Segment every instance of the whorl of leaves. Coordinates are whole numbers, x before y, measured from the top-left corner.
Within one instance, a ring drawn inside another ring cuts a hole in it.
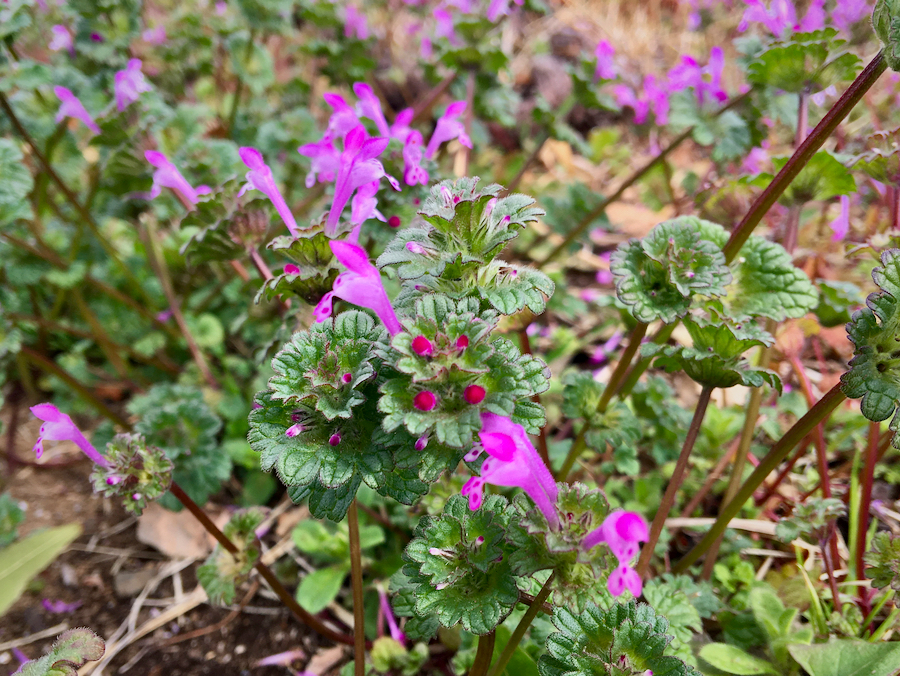
[[[197,572],[197,577],[212,603],[230,605],[234,600],[237,585],[252,569],[259,557],[260,553],[255,532],[266,516],[263,508],[255,507],[235,513],[223,529],[224,535],[233,542],[238,550],[238,554],[233,554],[218,545]]]

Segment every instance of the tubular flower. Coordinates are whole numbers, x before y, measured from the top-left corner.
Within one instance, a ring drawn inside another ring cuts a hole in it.
[[[346,101],[343,97],[337,94],[330,93],[326,93],[322,96],[326,102],[334,111],[330,117],[326,133],[326,137],[333,138],[338,137],[343,138],[352,130],[360,125],[359,120],[354,110]]]
[[[74,43],[71,31],[65,25],[54,25],[51,29],[53,36],[47,48],[53,51],[68,50],[74,57]]]
[[[481,445],[465,456],[465,460],[470,462],[478,458],[484,450],[488,455],[481,466],[481,477],[471,477],[462,488],[461,495],[469,497],[469,508],[476,511],[482,503],[484,484],[488,483],[499,486],[519,487],[532,499],[543,514],[553,529],[560,525],[555,506],[558,490],[551,473],[541,459],[522,426],[512,422],[509,418],[485,411],[481,413],[482,428],[479,434]]]
[[[160,194],[163,187],[169,188],[178,192],[192,205],[196,205],[200,194],[209,191],[204,185],[196,189],[185,179],[176,166],[169,161],[164,154],[158,151],[145,151],[145,157],[150,164],[156,168],[153,175],[153,184],[150,195],[151,200]]]
[[[382,587],[378,584],[377,588],[381,610],[388,625],[391,637],[402,645],[406,646],[406,636],[399,626],[392,611],[391,605],[387,595]]]
[[[642,516],[636,513],[618,510],[609,514],[601,526],[587,534],[583,541],[583,549],[588,550],[601,542],[606,542],[620,564],[610,575],[607,583],[608,589],[613,596],[620,596],[626,587],[635,597],[641,596],[642,582],[636,571],[630,567],[630,563],[638,553],[639,549],[638,543],[648,541],[649,537],[648,525]]]
[[[459,142],[464,146],[471,149],[473,144],[465,131],[463,123],[457,119],[466,111],[466,101],[458,101],[449,105],[445,112],[438,120],[434,131],[425,151],[425,158],[432,159],[439,146],[445,142],[458,138]]]
[[[43,452],[43,440],[68,440],[74,443],[96,464],[109,468],[109,464],[104,458],[94,447],[77,427],[69,416],[63,413],[55,406],[49,403],[43,403],[30,408],[31,412],[39,419],[43,421],[36,444],[33,448],[37,458],[40,458]]]
[[[377,208],[377,202],[376,195],[379,189],[380,179],[363,185],[359,187],[351,202],[351,215],[350,222],[355,225],[361,224],[370,218],[374,217],[383,222],[387,220]]]
[[[796,10],[793,0],[772,0],[771,5],[767,8],[762,0],[744,0],[747,7],[738,28],[742,32],[746,30],[751,22],[763,24],[774,37],[784,37],[785,33],[793,31],[799,31],[806,32],[818,30],[824,27],[825,14],[824,9],[824,0],[812,0],[804,17],[798,24]]]
[[[429,180],[429,173],[420,165],[424,155],[422,145],[423,139],[421,133],[415,130],[411,130],[406,137],[402,153],[404,161],[404,182],[409,186],[413,186],[419,184],[426,185]]]
[[[238,153],[244,163],[250,170],[246,175],[247,183],[241,188],[240,195],[249,189],[255,189],[265,194],[273,204],[289,230],[294,237],[298,236],[298,226],[279,189],[274,180],[271,169],[267,166],[261,153],[252,147],[241,147]]]
[[[361,13],[355,5],[351,4],[346,6],[345,13],[344,34],[346,38],[354,37],[359,40],[366,40],[369,36],[369,29],[365,14]]]
[[[332,291],[325,294],[314,310],[316,321],[320,322],[330,317],[332,313],[333,296],[336,296],[348,302],[373,310],[393,337],[401,331],[400,323],[388,298],[378,270],[369,260],[365,249],[355,244],[343,241],[330,241],[330,246],[336,258],[348,271],[341,274],[335,279]]]
[[[130,59],[126,68],[115,73],[114,92],[118,110],[122,111],[129,105],[139,98],[140,93],[152,90],[142,72],[142,61],[138,59]]]
[[[298,149],[298,153],[311,159],[311,169],[306,177],[305,184],[307,188],[312,187],[317,180],[324,183],[334,181],[340,164],[340,154],[334,147],[332,137],[327,133],[319,142],[302,145]]]
[[[394,123],[390,128],[390,136],[405,144],[408,136],[412,131],[410,125],[414,117],[414,108],[407,108],[397,113]]]
[[[153,28],[149,28],[142,33],[142,39],[149,44],[162,45],[166,43],[167,39],[166,31],[164,26],[160,25]]]
[[[614,80],[617,76],[617,72],[613,60],[615,53],[615,49],[609,42],[604,40],[599,43],[595,51],[596,65],[594,76],[594,81],[596,82],[602,79],[607,80]]]
[[[54,86],[54,92],[61,102],[61,105],[55,119],[57,123],[68,117],[80,120],[95,134],[100,134],[100,129],[78,98],[67,88],[60,86]]]
[[[353,90],[359,100],[356,107],[356,113],[358,117],[363,117],[373,120],[376,124],[380,136],[391,137],[391,131],[384,115],[380,101],[368,84],[362,82],[358,82],[353,85]]]
[[[342,212],[355,190],[385,176],[393,187],[399,190],[399,185],[393,177],[387,175],[381,162],[374,158],[382,153],[389,143],[387,138],[369,138],[362,126],[358,126],[347,133],[344,150],[341,154],[335,184],[334,200],[326,224],[325,233],[330,237],[337,235],[337,226]]]
[[[841,207],[839,216],[828,224],[833,231],[833,235],[832,240],[836,242],[841,241],[847,236],[850,226],[849,218],[850,202],[850,198],[847,194],[840,197],[840,203]]]
[[[700,104],[704,103],[709,95],[715,100],[721,102],[727,100],[727,94],[721,87],[722,74],[725,64],[723,50],[719,47],[714,47],[711,51],[710,57],[707,65],[701,67],[694,58],[686,55],[682,56],[681,63],[668,72],[669,90],[673,92],[693,88]]]

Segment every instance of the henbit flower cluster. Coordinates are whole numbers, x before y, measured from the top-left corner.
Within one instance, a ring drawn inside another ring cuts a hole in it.
[[[434,42],[440,40],[445,40],[453,47],[461,46],[463,42],[456,31],[456,22],[462,16],[483,14],[492,23],[512,13],[510,0],[490,0],[485,8],[478,0],[442,0],[432,11],[433,29],[431,34],[425,34],[421,37],[420,50],[421,56],[426,59],[432,58]],[[411,34],[423,32],[424,25],[420,23],[414,25],[410,31]],[[422,0],[404,0],[405,4],[415,6],[422,4]],[[512,4],[520,7],[524,4],[524,0],[512,0]]]
[[[393,138],[403,145],[402,154],[404,162],[403,182],[410,186],[427,183],[430,175],[421,165],[423,158],[432,159],[441,143],[456,139],[471,149],[471,142],[458,118],[465,112],[466,102],[452,103],[438,121],[433,136],[424,150],[422,134],[410,127],[414,114],[412,107],[399,112],[393,125],[388,124],[379,99],[368,84],[359,81],[352,86],[358,100],[354,108],[339,94],[327,93],[323,97],[333,111],[324,135],[319,141],[298,147],[298,152],[312,161],[305,183],[309,188],[316,182],[335,182],[334,198],[326,222],[326,235],[335,236],[343,209],[351,202],[350,224],[357,226],[349,239],[356,242],[359,227],[366,220],[373,217],[384,222],[388,219],[376,207],[381,178],[385,178],[396,191],[400,189],[400,183],[387,173],[378,158],[385,150]],[[373,121],[379,135],[371,138],[361,119]],[[336,147],[340,140],[343,150]]]
[[[114,79],[114,97],[119,111],[124,111],[126,107],[137,100],[142,92],[150,91],[151,87],[141,71],[142,63],[140,59],[130,59],[126,68],[116,73]],[[100,128],[77,96],[68,88],[60,86],[54,86],[54,92],[60,100],[61,104],[55,119],[59,122],[68,117],[82,121],[95,135],[100,133]],[[55,25],[54,29],[55,37],[49,48],[73,48],[71,44],[71,36],[65,27]],[[67,41],[65,34],[69,35]]]

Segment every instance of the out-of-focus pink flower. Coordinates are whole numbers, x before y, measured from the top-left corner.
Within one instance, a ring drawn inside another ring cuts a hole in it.
[[[77,97],[67,88],[60,86],[54,86],[54,92],[61,101],[61,105],[55,119],[58,123],[68,117],[80,120],[95,134],[99,134],[100,130],[98,126]]]
[[[620,565],[610,574],[607,585],[611,595],[618,597],[626,588],[636,597],[640,597],[642,590],[642,582],[636,571],[630,567],[630,563],[639,552],[639,543],[649,541],[649,530],[646,522],[641,515],[633,512],[615,511],[608,515],[601,526],[587,534],[583,541],[583,549],[588,550],[601,542],[607,543]]]
[[[601,79],[610,80],[617,78],[617,71],[613,59],[615,52],[615,48],[606,40],[599,42],[595,50],[596,66],[594,76],[595,82]]]
[[[444,8],[439,6],[432,12],[436,23],[435,30],[435,38],[439,39],[442,38],[447,39],[452,46],[458,46],[463,43],[456,33],[452,14]]]
[[[325,233],[332,238],[337,232],[337,227],[342,211],[356,189],[384,177],[388,179],[394,189],[399,190],[399,185],[393,177],[387,175],[381,162],[375,158],[383,152],[389,143],[389,139],[380,137],[369,138],[361,125],[347,133],[344,150],[341,154],[335,184],[334,199],[326,222]]]
[[[449,105],[444,113],[438,120],[434,131],[425,150],[425,158],[432,159],[439,146],[445,142],[456,139],[464,146],[471,149],[473,144],[466,133],[464,124],[458,118],[466,111],[466,101],[458,101]]]
[[[92,445],[77,427],[69,416],[63,413],[55,406],[49,403],[43,403],[30,408],[31,412],[39,419],[43,421],[36,444],[33,449],[37,458],[42,457],[44,440],[64,440],[71,441],[77,445],[87,457],[95,463],[104,467],[109,467],[108,463],[104,458]]]
[[[833,231],[832,241],[838,242],[844,240],[849,232],[850,224],[849,218],[850,214],[850,198],[847,194],[840,197],[840,212],[838,217],[829,223],[829,225]]]
[[[405,144],[409,135],[412,130],[410,126],[414,116],[414,108],[407,108],[402,110],[396,115],[394,123],[390,128],[390,136],[400,142]]]
[[[74,57],[74,42],[72,33],[65,25],[54,25],[51,29],[53,36],[47,47],[52,51],[68,50]]]
[[[223,16],[227,11],[227,4],[224,0],[220,0],[215,3],[215,9],[217,16]]]
[[[343,138],[351,130],[360,125],[360,123],[355,111],[346,101],[343,97],[337,94],[330,93],[326,93],[322,96],[326,102],[334,111],[330,117],[326,134],[330,134],[332,138]]]
[[[273,204],[294,238],[299,235],[299,229],[295,219],[287,205],[275,181],[271,170],[265,162],[263,157],[259,151],[250,147],[242,147],[238,152],[244,164],[251,170],[246,173],[247,182],[242,188],[239,194],[243,194],[247,189],[255,189],[265,194]]]
[[[656,120],[657,126],[664,126],[668,123],[669,103],[668,92],[665,87],[658,85],[656,76],[650,75],[646,75],[644,81],[644,98],[648,103],[649,108],[653,110]]]
[[[379,601],[382,612],[388,625],[391,637],[402,645],[406,646],[406,636],[399,627],[394,615],[387,595],[381,586],[377,587],[379,597]]]
[[[42,606],[49,612],[56,614],[69,614],[83,605],[81,601],[70,603],[66,603],[61,600],[56,600],[45,598],[42,601]]]
[[[306,178],[305,183],[307,188],[312,187],[316,180],[323,183],[334,181],[340,164],[340,154],[334,146],[332,137],[327,133],[319,142],[302,145],[298,149],[299,153],[311,159],[311,169]]]
[[[810,96],[810,98],[817,106],[823,106],[828,99],[838,96],[836,85],[830,85],[830,86]]]
[[[167,41],[167,36],[165,26],[160,25],[155,27],[147,29],[142,33],[142,39],[149,44],[162,45]]]
[[[646,100],[638,99],[633,90],[627,85],[621,84],[613,87],[613,96],[620,107],[624,108],[629,107],[633,109],[634,113],[634,120],[635,124],[643,124],[647,119],[649,112],[649,104]]]
[[[345,9],[344,30],[344,34],[346,38],[354,37],[359,40],[366,40],[370,33],[365,14],[361,13],[355,4],[348,4]]]
[[[753,148],[743,160],[741,166],[741,173],[752,175],[758,174],[762,171],[765,164],[769,160],[768,142],[763,142],[763,146]]]
[[[727,93],[723,90],[721,85],[722,75],[725,63],[724,54],[721,48],[717,46],[712,49],[707,66],[700,66],[696,59],[686,55],[682,56],[681,63],[670,70],[667,76],[669,92],[673,92],[693,88],[700,104],[704,103],[708,96],[721,103],[727,99]]]
[[[328,242],[336,258],[347,270],[336,278],[331,292],[326,293],[314,309],[314,315],[318,323],[332,316],[333,307],[332,303],[335,296],[353,304],[373,310],[392,336],[398,334],[402,329],[399,321],[386,293],[378,270],[369,260],[365,249],[353,243],[335,240]]]
[[[472,476],[462,488],[461,495],[469,497],[469,508],[474,511],[480,507],[483,497],[483,488],[486,483],[501,486],[521,488],[535,503],[553,529],[560,525],[555,505],[558,495],[558,488],[549,470],[541,459],[522,426],[512,422],[509,418],[486,411],[481,411],[482,428],[479,437],[481,443],[465,456],[465,461],[472,462],[484,452],[488,454],[481,467],[481,476]]]
[[[610,338],[601,345],[599,345],[591,356],[591,361],[596,365],[603,363],[608,360],[609,356],[615,351],[621,342],[624,334],[620,331],[616,331]]]
[[[386,120],[382,109],[381,102],[368,84],[362,82],[358,82],[353,85],[353,90],[359,100],[356,107],[356,116],[373,120],[376,124],[380,136],[391,137],[391,131]]]
[[[491,0],[486,15],[489,21],[494,22],[500,17],[510,13],[510,0]],[[525,0],[513,0],[517,6],[522,6]]]
[[[868,0],[838,0],[834,8],[831,13],[831,19],[835,26],[845,32],[850,32],[854,24],[870,16],[871,10],[870,4]]]
[[[301,649],[296,649],[268,656],[257,661],[254,665],[255,667],[270,666],[279,666],[290,667],[295,660],[301,660],[305,658],[305,654]],[[302,672],[307,675],[310,672]]]
[[[383,222],[386,222],[386,218],[377,208],[377,200],[376,196],[380,185],[380,179],[359,187],[351,201],[351,215],[350,222],[355,225],[361,224],[370,218],[374,217]]]
[[[184,177],[175,165],[168,160],[164,154],[158,151],[145,151],[145,157],[150,164],[156,168],[153,174],[153,184],[150,194],[151,200],[160,194],[163,187],[169,188],[178,192],[193,206],[197,203],[199,196],[203,192],[208,192],[208,188],[202,191],[193,187]]]
[[[421,133],[413,129],[407,136],[402,153],[404,161],[404,182],[409,186],[413,186],[419,184],[426,185],[429,179],[429,173],[420,165],[424,157],[423,140]]]
[[[737,30],[742,32],[748,29],[750,23],[762,23],[772,35],[778,38],[783,38],[788,32],[799,31],[806,32],[818,30],[824,27],[825,16],[824,7],[824,0],[812,0],[803,19],[798,24],[796,10],[793,0],[773,0],[768,8],[762,0],[744,0],[747,6]]]
[[[116,72],[114,80],[114,93],[118,110],[123,111],[126,107],[139,98],[140,93],[150,91],[150,87],[141,70],[143,62],[139,59],[129,59],[126,69]]]
[[[168,309],[159,312],[156,316],[156,321],[163,323],[168,321],[173,315],[172,309]]]

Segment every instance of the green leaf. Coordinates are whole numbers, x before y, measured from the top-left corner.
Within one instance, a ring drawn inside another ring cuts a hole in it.
[[[542,676],[605,676],[609,674],[639,674],[649,670],[656,676],[699,676],[698,672],[677,658],[663,655],[672,638],[666,634],[669,623],[649,606],[632,602],[615,604],[605,611],[591,605],[578,616],[561,606],[555,610],[553,622],[558,631],[547,638],[547,654],[541,656],[538,667]]]
[[[328,567],[322,568],[306,575],[301,581],[296,592],[296,600],[304,609],[313,614],[320,612],[336,599],[344,580],[349,572],[349,563],[340,563]]]
[[[710,643],[702,647],[698,656],[715,668],[730,674],[741,676],[752,676],[760,674],[771,674],[775,676],[779,676],[779,673],[772,664],[765,660],[752,656],[736,646],[720,643]]]
[[[17,527],[21,524],[25,517],[24,512],[8,492],[0,495],[0,550],[14,542],[17,536]]]
[[[88,628],[75,628],[62,633],[46,654],[37,660],[27,662],[15,673],[19,676],[77,676],[77,670],[87,662],[99,660],[105,652],[105,644],[103,640]]]
[[[866,137],[867,150],[854,158],[849,164],[853,169],[860,170],[876,180],[886,183],[892,184],[900,180],[900,128],[887,132],[878,132]]]
[[[895,0],[877,0],[872,17],[874,30],[879,39],[884,46],[885,59],[889,67],[896,71],[900,66],[900,8]]]
[[[871,643],[854,639],[838,639],[832,638],[828,643],[811,645],[790,645],[789,649],[791,656],[812,676],[894,676],[900,669],[900,643],[892,642]]]
[[[515,650],[504,670],[501,674],[508,676],[539,676],[538,666],[533,658],[523,648],[521,643]],[[494,661],[498,660],[500,655],[509,642],[512,632],[505,625],[499,625],[496,630],[496,634],[493,657]]]
[[[228,37],[227,44],[235,71],[243,83],[247,85],[252,93],[257,96],[263,93],[275,80],[274,64],[272,56],[267,49],[264,41],[259,39],[251,41],[252,37],[241,32]]]
[[[8,610],[26,588],[29,582],[48,566],[81,534],[81,526],[77,524],[70,524],[34,533],[0,551],[0,616]]]
[[[865,553],[865,562],[871,567],[866,571],[872,582],[873,586],[880,589],[889,586],[896,591],[900,591],[900,538],[894,538],[889,532],[884,531],[877,533],[873,537],[870,550]]]
[[[479,269],[476,280],[479,295],[501,314],[511,315],[523,310],[526,306],[535,314],[542,314],[546,305],[545,297],[549,298],[554,292],[555,286],[552,280],[542,272],[532,268],[495,261]]]
[[[725,287],[731,280],[731,273],[727,267],[720,246],[707,238],[706,231],[716,226],[693,217],[681,217],[658,224],[643,240],[632,240],[620,246],[610,257],[610,270],[617,278],[616,289],[619,300],[628,306],[635,318],[644,323],[659,319],[669,324],[687,313],[694,295],[719,296],[725,294]]]
[[[243,580],[254,566],[260,555],[255,531],[265,518],[265,512],[258,507],[237,511],[223,529],[224,535],[234,543],[238,552],[233,554],[217,545],[204,564],[198,568],[197,577],[212,603],[230,605],[234,600],[237,585]]]
[[[664,581],[655,578],[644,585],[643,594],[646,602],[653,607],[656,612],[667,619],[669,623],[668,633],[672,634],[674,638],[669,647],[671,653],[688,663],[696,665],[690,644],[694,635],[702,632],[702,622],[699,612],[691,603],[685,591],[667,585]]]
[[[854,356],[849,365],[849,370],[841,376],[842,389],[845,395],[851,398],[861,398],[861,413],[871,421],[885,420],[893,414],[900,398],[900,351],[896,338],[900,333],[900,249],[891,249],[882,253],[881,260],[883,267],[875,268],[872,273],[873,279],[880,290],[869,295],[866,302],[867,307],[856,312],[847,326],[848,335],[854,346]],[[897,417],[891,424],[891,429],[896,431]],[[895,434],[893,444],[897,446],[898,438]]]
[[[18,145],[10,139],[0,138],[0,188],[0,226],[6,225],[18,219],[28,220],[33,218],[32,208],[27,198],[34,185],[30,171],[24,163],[24,157]]]
[[[789,206],[800,206],[812,201],[826,201],[838,196],[850,194],[856,191],[856,183],[852,174],[843,163],[828,151],[819,151],[814,155],[788,187],[780,199],[780,203]],[[772,160],[776,174],[788,162],[787,156]]]

